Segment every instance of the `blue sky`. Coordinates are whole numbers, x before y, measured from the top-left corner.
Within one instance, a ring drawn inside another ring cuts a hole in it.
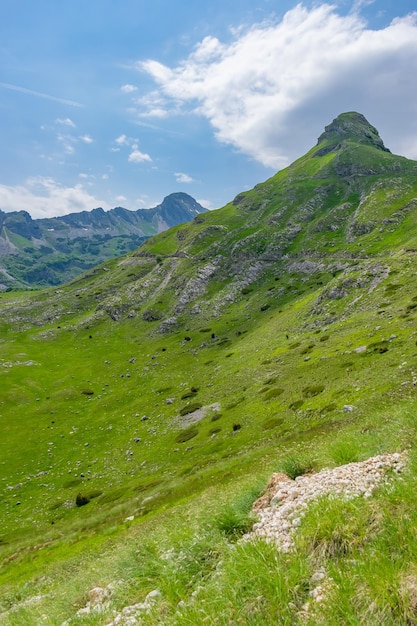
[[[34,217],[46,217],[103,206],[106,210],[119,205],[131,209],[155,206],[170,192],[185,191],[210,208],[221,207],[239,193],[272,175],[314,145],[324,126],[343,111],[357,110],[379,129],[381,136],[391,151],[417,159],[417,12],[416,0],[337,0],[333,3],[280,0],[213,0],[203,3],[187,0],[41,0],[7,0],[0,4],[0,208],[5,211],[26,210]]]

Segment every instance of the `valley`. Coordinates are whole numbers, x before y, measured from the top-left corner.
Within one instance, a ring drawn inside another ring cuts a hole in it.
[[[124,608],[142,601],[155,591],[148,608],[114,624],[416,624],[417,555],[415,489],[416,463],[417,313],[417,162],[389,153],[375,128],[359,113],[339,114],[307,154],[217,211],[207,211],[150,238],[125,256],[109,259],[68,282],[32,293],[11,291],[0,293],[0,493],[0,624],[110,624]],[[407,462],[401,474],[366,498],[353,500],[323,496],[301,523],[293,552],[283,553],[267,542],[238,542],[256,521],[250,509],[275,471],[292,478],[380,455],[406,452]],[[331,601],[316,604],[307,615],[302,610],[313,588],[312,577],[320,569],[333,581]],[[91,588],[112,586],[111,601],[96,611],[85,611]]]

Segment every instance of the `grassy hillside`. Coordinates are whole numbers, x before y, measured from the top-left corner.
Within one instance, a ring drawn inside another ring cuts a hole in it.
[[[2,495],[0,513],[0,624],[110,624],[114,612],[143,600],[150,591],[160,590],[140,624],[339,624],[415,624],[416,542],[413,529],[417,511],[414,503],[417,363],[417,275],[415,271],[417,191],[417,163],[389,153],[355,113],[338,117],[313,149],[294,164],[220,210],[197,216],[191,224],[178,226],[146,242],[136,252],[95,269],[60,288],[32,294],[2,294],[0,302],[0,454]],[[296,552],[284,555],[263,542],[236,545],[236,539],[251,526],[250,507],[274,470],[299,473],[362,459],[379,453],[409,450],[408,472],[368,500],[325,502],[313,507],[299,530]],[[333,581],[331,601],[317,606],[310,616],[300,610],[310,596],[312,575],[323,567]],[[76,613],[86,605],[90,589],[115,584],[109,603],[99,611]]]

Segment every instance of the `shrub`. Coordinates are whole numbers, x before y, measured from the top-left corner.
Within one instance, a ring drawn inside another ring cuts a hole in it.
[[[181,397],[182,400],[190,398],[195,396],[198,390],[199,389],[194,388],[195,390],[192,389],[188,392],[184,393]]]
[[[320,410],[320,414],[326,414],[332,411],[336,410],[337,406],[335,403],[331,403],[325,406]]]
[[[388,351],[389,342],[387,340],[383,340],[378,342],[374,342],[368,345],[368,351],[375,353],[379,353],[382,354]]]
[[[89,396],[94,395],[94,391],[90,389],[83,389],[81,392],[81,394]]]
[[[245,401],[245,397],[242,397],[237,400],[228,404],[225,408],[228,410],[230,410],[234,408],[240,404]]]
[[[309,386],[304,388],[302,392],[305,398],[309,398],[314,397],[318,395],[324,391],[325,387],[324,385],[315,385],[313,386]]]
[[[213,428],[209,430],[209,434],[212,435],[216,434],[220,432],[221,432],[221,428]]]
[[[198,428],[194,426],[192,426],[180,432],[176,437],[175,440],[178,443],[183,443],[190,440],[191,439],[198,435]]]
[[[184,407],[180,409],[180,416],[184,416],[193,412],[201,408],[203,404],[199,403],[192,403],[194,404],[189,404]]]
[[[276,382],[277,382],[278,378],[277,376],[272,376],[266,380],[263,384],[267,386],[268,385],[270,385]]]
[[[283,419],[279,418],[271,418],[262,423],[262,428],[265,430],[269,430],[277,427],[278,426],[282,425],[283,421]]]
[[[84,506],[90,502],[90,498],[86,495],[80,493],[76,495],[76,500],[75,502],[77,507],[81,507]]]
[[[311,343],[306,346],[300,351],[300,354],[306,354],[312,351],[312,350],[315,346],[315,344],[313,343]]]
[[[324,335],[322,335],[319,339],[320,342],[324,342],[328,340],[330,337],[330,335],[326,334]]]
[[[269,400],[279,397],[284,391],[284,389],[277,387],[272,387],[272,388],[268,390],[265,394],[264,399]]]
[[[304,400],[300,399],[299,399],[290,404],[289,407],[290,409],[295,410],[299,409],[304,403]]]
[[[222,417],[222,413],[218,412],[218,413],[213,414],[211,418],[212,423],[213,422],[218,420]]]

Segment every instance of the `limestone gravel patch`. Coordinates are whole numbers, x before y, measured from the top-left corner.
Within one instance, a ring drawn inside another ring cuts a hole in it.
[[[370,497],[375,489],[388,480],[388,472],[401,473],[406,465],[406,453],[394,453],[373,457],[363,462],[351,463],[331,469],[325,469],[315,474],[302,475],[293,480],[281,474],[273,476],[270,482],[269,493],[267,488],[266,497],[254,504],[254,508],[259,521],[255,523],[251,532],[244,536],[244,540],[260,537],[270,542],[275,542],[280,550],[287,552],[294,546],[293,534],[300,525],[309,503],[322,496],[333,495],[350,499],[358,497]],[[270,492],[273,485],[273,493]]]

